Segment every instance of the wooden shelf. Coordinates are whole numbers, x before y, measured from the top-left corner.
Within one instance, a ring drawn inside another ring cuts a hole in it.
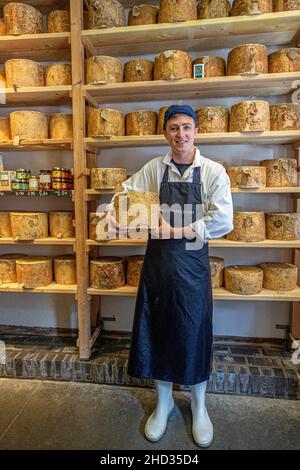
[[[297,144],[300,140],[300,131],[267,131],[265,132],[245,132],[243,133],[235,132],[204,134],[198,134],[195,140],[195,144],[215,144],[213,145],[222,144],[260,144],[264,145],[285,144]],[[102,138],[93,138],[89,137],[85,138],[85,142],[90,149],[106,149],[119,148],[140,147],[169,146],[163,135],[155,135],[153,136],[122,136],[118,137],[114,136],[109,136]]]
[[[298,287],[294,290],[290,291],[280,292],[264,289],[258,294],[252,295],[242,295],[234,294],[228,291],[224,288],[218,288],[213,290],[213,300],[236,300],[265,301],[300,301],[300,288]],[[136,296],[137,292],[137,288],[126,285],[122,287],[117,289],[100,289],[88,288],[88,294],[91,295],[114,296]]]
[[[196,79],[188,79],[165,81],[160,80],[156,81],[125,83],[121,83],[102,85],[85,85],[83,88],[85,98],[90,97],[99,104],[105,103],[124,102],[153,101],[153,95],[158,100],[204,98],[214,98],[234,96],[246,97],[253,96],[266,96],[283,95],[288,94],[294,90],[294,84],[297,80],[300,81],[300,72],[278,73],[247,76],[236,76]]]
[[[14,142],[13,140],[7,141],[0,141],[0,150],[13,151],[34,151],[63,150],[71,150],[72,146],[72,139],[66,139],[56,140],[58,139],[28,140],[22,139],[19,144]]]
[[[64,286],[53,283],[45,287],[41,287],[33,289],[24,289],[20,287],[18,283],[12,283],[8,284],[0,284],[0,292],[13,293],[11,292],[18,293],[35,293],[66,294],[77,294],[77,286],[75,285]]]
[[[70,245],[75,245],[75,238],[67,238],[59,239],[50,237],[42,239],[33,240],[27,241],[16,241],[12,238],[6,238],[2,237],[4,238],[0,238],[0,245],[17,245],[21,246],[32,245],[57,245],[61,246]]]
[[[82,32],[82,41],[93,55],[99,54],[117,56],[131,56],[142,54],[158,53],[170,49],[180,49],[188,51],[194,50],[199,52],[205,50],[230,48],[247,43],[260,43],[269,46],[274,45],[278,46],[283,45],[297,46],[297,34],[300,22],[300,11],[295,11],[272,13],[259,15],[221,18],[175,23],[171,23],[103,29],[99,30],[86,30]]]
[[[4,104],[2,98],[0,101],[0,106],[4,107],[11,106],[32,106],[30,105],[38,106],[47,105],[56,106],[65,104],[66,105],[71,105],[71,98],[72,86],[63,86],[57,87],[51,86],[47,87],[18,88],[16,92],[14,89],[8,88],[4,89],[4,94],[1,95],[5,100]]]
[[[0,36],[0,62],[2,63],[9,59],[18,58],[26,58],[42,62],[51,61],[70,60],[70,33],[43,33],[41,34],[29,34],[17,36],[8,35],[4,36]]]
[[[283,241],[281,240],[265,240],[261,242],[242,242],[232,241],[224,239],[220,239],[218,240],[213,240],[209,241],[209,247],[212,248],[283,248],[300,249],[300,240]],[[147,240],[139,239],[140,240],[130,239],[124,239],[105,241],[98,241],[87,239],[87,245],[90,246],[146,246],[147,244]]]

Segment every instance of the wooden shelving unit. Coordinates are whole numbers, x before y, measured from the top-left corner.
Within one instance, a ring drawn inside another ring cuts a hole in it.
[[[27,241],[17,241],[12,238],[8,238],[2,237],[4,238],[0,238],[0,245],[24,245],[22,246],[31,245],[47,245],[66,246],[70,246],[68,245],[74,246],[75,244],[75,238],[69,238],[59,239],[50,237],[46,238]]]
[[[1,103],[1,107],[10,106],[48,106],[71,105],[72,93],[72,86],[61,86],[57,87],[53,86],[37,87],[19,88],[16,90],[9,88],[5,88],[5,103]]]
[[[66,150],[72,150],[72,139],[60,139],[62,140],[54,139],[32,140],[27,140],[23,139],[19,141],[0,141],[0,151],[15,151],[13,152],[21,151],[19,152],[27,151],[31,151]]]
[[[45,287],[41,287],[33,289],[26,289],[21,287],[17,284],[9,283],[11,284],[0,284],[0,293],[28,293],[32,294],[33,293],[40,294],[44,293],[45,294],[76,294],[77,290],[77,286],[75,285],[64,286],[53,283]]]
[[[218,239],[214,240],[210,240],[208,243],[210,248],[282,248],[300,249],[300,240],[283,241],[281,240],[266,240],[259,242],[242,242],[234,241],[223,239]],[[87,240],[87,246],[125,246],[146,246],[148,241],[141,239],[132,239],[118,239],[114,240],[104,241]]]

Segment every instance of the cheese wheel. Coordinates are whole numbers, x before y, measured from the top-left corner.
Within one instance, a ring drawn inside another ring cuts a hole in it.
[[[53,33],[70,32],[71,27],[70,26],[70,15],[69,11],[65,10],[54,10],[49,13],[48,18],[48,33]]]
[[[75,235],[75,230],[73,224],[74,216],[74,212],[62,211],[54,211],[49,213],[49,220],[50,236],[56,238],[60,239],[67,238],[73,238]]]
[[[52,259],[48,257],[29,257],[26,259],[20,259],[16,260],[17,281],[23,288],[28,289],[32,289],[40,287],[45,287],[52,283],[53,279],[53,272]]]
[[[122,287],[125,283],[125,273],[123,261],[121,258],[113,257],[101,257],[90,261],[90,287],[97,289],[110,289]]]
[[[290,158],[281,158],[279,159],[265,160],[261,161],[261,165],[266,168],[266,183],[268,187],[297,187],[297,163],[296,159]]]
[[[157,133],[158,135],[162,135],[164,131],[163,126],[164,128],[164,117],[166,112],[169,107],[170,106],[165,106],[161,108],[160,107],[159,113],[157,127]]]
[[[185,52],[178,50],[168,50],[156,56],[154,64],[154,80],[168,80],[189,78],[193,78],[192,67],[192,62],[190,56]]]
[[[11,59],[5,62],[5,70],[7,86],[8,88],[23,87],[40,87],[44,86],[44,75],[42,66],[38,63],[31,60],[23,59]]]
[[[231,5],[228,0],[201,0],[197,8],[197,19],[208,19],[226,17],[230,16]]]
[[[266,13],[272,13],[273,9],[272,0],[234,0],[232,4],[231,12],[231,16],[256,15]]]
[[[68,139],[73,137],[73,118],[72,114],[60,113],[55,113],[50,115],[49,125],[50,129],[50,139]]]
[[[287,11],[296,10],[300,10],[300,0],[273,0],[273,10],[274,12]]]
[[[0,117],[0,141],[6,141],[11,140],[10,120],[8,117]]]
[[[121,62],[113,57],[105,56],[92,56],[86,60],[86,84],[100,84],[115,83],[119,83],[123,81],[123,77],[122,66]]]
[[[255,266],[230,266],[225,268],[225,288],[230,292],[241,295],[252,295],[257,294],[262,291],[263,285],[263,269],[259,267]]]
[[[45,82],[46,86],[61,86],[72,85],[72,69],[71,64],[66,64],[61,63],[57,64],[48,65],[45,70]]]
[[[196,59],[192,62],[192,66],[199,64],[203,64],[204,66],[204,78],[214,77],[225,76],[226,72],[226,63],[224,59],[220,57],[214,56],[203,56]]]
[[[228,175],[230,179],[231,187],[234,188],[262,188],[266,187],[266,168],[261,166],[238,166],[236,167],[229,167],[227,171]]]
[[[158,23],[169,23],[186,21],[197,20],[197,7],[196,0],[182,0],[178,1],[170,0],[161,0],[158,19]]]
[[[91,188],[95,190],[109,190],[122,191],[122,184],[127,178],[127,169],[121,168],[92,168],[91,171]]]
[[[54,258],[54,278],[56,283],[60,285],[74,285],[77,283],[76,268],[76,257],[72,255],[64,255]]]
[[[6,29],[6,33],[9,35],[34,34],[38,34],[43,33],[43,17],[40,11],[30,5],[22,3],[16,3],[12,2],[5,5],[3,8],[4,17]]]
[[[16,262],[17,259],[27,258],[27,255],[17,254],[6,254],[0,256],[0,286],[1,284],[12,283],[17,283]]]
[[[300,104],[285,103],[283,104],[278,104],[270,106],[271,131],[275,131],[300,130]]]
[[[125,64],[124,73],[124,82],[132,82],[149,81],[153,81],[153,76],[154,62],[147,60],[136,59],[130,61]]]
[[[1,89],[6,88],[7,85],[6,84],[5,69],[1,67],[0,66],[0,93],[2,93],[2,90]]]
[[[4,19],[0,18],[0,36],[4,36],[8,33],[6,33],[6,28]]]
[[[296,266],[291,264],[285,263],[281,263],[274,262],[270,263],[263,263],[259,266],[263,269],[264,276],[263,285],[264,288],[273,290],[278,291],[287,291],[294,290],[297,286],[297,278],[298,270]]]
[[[211,275],[211,278],[212,288],[219,288],[223,286],[224,282],[224,266],[225,268],[224,260],[223,258],[215,257],[210,256],[209,259]]]
[[[125,11],[123,5],[116,0],[86,0],[88,11],[88,29],[106,28],[117,27],[121,27],[126,25],[125,20]]]
[[[259,131],[261,132],[270,130],[270,107],[268,101],[258,100],[253,101],[246,101],[236,104],[232,106],[231,111],[229,122],[229,132],[242,132]]]
[[[266,46],[259,44],[245,44],[231,50],[228,56],[227,71],[228,76],[236,75],[261,74],[268,74],[268,52]]]
[[[88,116],[88,128],[87,132],[89,137],[110,136],[125,136],[125,120],[124,115],[121,111],[114,109],[106,109],[90,108]]]
[[[12,138],[18,137],[21,139],[48,139],[48,117],[44,114],[40,112],[23,110],[24,111],[15,111],[10,114],[10,123]]]
[[[141,111],[136,111],[126,114],[126,136],[141,135],[155,135],[157,128],[157,113],[152,111],[140,110]]]
[[[266,233],[267,239],[274,240],[300,240],[300,213],[266,213]]]
[[[157,7],[155,6],[144,4],[136,5],[131,8],[129,12],[128,21],[128,26],[134,26],[152,24],[156,24],[158,21],[158,13],[159,11]]]
[[[226,239],[234,241],[251,242],[257,242],[262,241],[266,239],[266,234],[265,217],[263,212],[234,212],[233,217],[233,221],[234,229],[230,233],[226,235]]]
[[[2,211],[0,211],[0,238],[11,238],[12,236],[11,224],[10,217],[10,212]]]
[[[11,223],[12,237],[17,241],[22,241],[39,239],[48,237],[48,214],[45,212],[10,212],[10,219]]]
[[[146,229],[154,229],[158,228],[159,224],[160,207],[159,194],[152,192],[140,192],[128,191],[127,195],[117,195],[114,201],[114,207],[116,211],[116,218],[119,223],[121,228],[128,229],[135,233],[135,228]]]
[[[144,256],[142,255],[134,255],[136,256],[131,256],[128,258],[127,273],[127,284],[134,287],[138,287],[139,286],[140,278],[144,261]]]
[[[228,132],[229,111],[224,107],[218,106],[213,107],[202,107],[197,110],[198,126],[198,133],[207,133]]]
[[[269,55],[269,73],[276,73],[295,72],[300,71],[300,48],[285,48],[274,52]]]

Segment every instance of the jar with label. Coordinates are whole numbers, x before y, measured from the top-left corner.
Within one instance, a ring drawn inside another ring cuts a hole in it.
[[[27,169],[17,169],[16,172],[16,179],[23,180],[29,180],[31,173],[31,171]]]
[[[20,185],[20,180],[15,179],[11,181],[11,189],[14,191],[16,191],[20,189],[19,183]]]
[[[31,176],[29,180],[29,190],[32,191],[38,191],[39,189],[39,181],[37,177],[35,176]]]
[[[67,168],[62,168],[62,179],[69,179],[70,170],[66,169]]]
[[[53,178],[52,181],[52,189],[55,190],[61,190],[62,188],[62,179],[60,178]]]
[[[51,190],[52,188],[52,171],[50,170],[40,170],[40,180],[39,189],[42,190]]]
[[[62,177],[62,168],[56,167],[55,166],[52,170],[52,178],[55,179],[61,179]]]
[[[69,188],[69,180],[67,179],[62,179],[62,189],[64,190],[68,190]]]

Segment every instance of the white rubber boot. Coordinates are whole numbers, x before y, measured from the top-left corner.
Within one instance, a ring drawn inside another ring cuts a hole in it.
[[[208,448],[212,444],[213,440],[213,426],[209,417],[205,404],[205,394],[207,386],[207,381],[199,384],[193,385],[191,388],[191,406],[193,421],[192,428],[192,432],[195,443],[200,447]]]
[[[145,428],[145,435],[146,439],[153,442],[157,442],[161,439],[165,432],[167,427],[168,419],[174,407],[174,402],[173,398],[172,393],[173,384],[170,382],[156,381],[157,399],[157,404],[156,408],[152,414],[148,419]]]

